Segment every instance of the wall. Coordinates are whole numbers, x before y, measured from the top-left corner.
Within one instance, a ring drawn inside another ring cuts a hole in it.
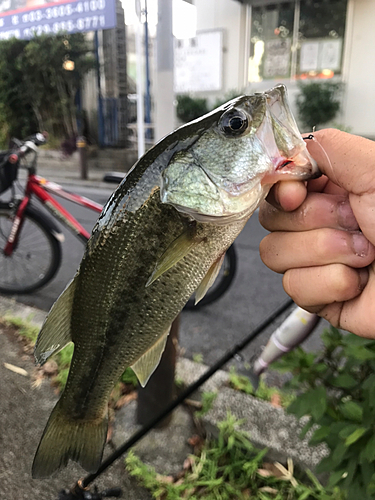
[[[223,42],[223,91],[216,93],[221,96],[231,91],[235,90],[242,91],[244,86],[245,64],[245,52],[246,46],[244,42],[246,35],[246,13],[248,8],[237,1],[233,0],[194,0],[197,10],[197,30],[200,31],[218,29],[223,29],[224,33]]]
[[[348,10],[344,73],[345,91],[345,96],[343,110],[343,121],[345,125],[351,127],[353,133],[370,137],[375,139],[375,35],[374,23],[375,17],[375,0],[349,0]]]

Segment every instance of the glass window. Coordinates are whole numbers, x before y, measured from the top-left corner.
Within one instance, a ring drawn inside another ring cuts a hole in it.
[[[298,4],[294,1],[284,2],[263,6],[254,6],[252,10],[249,70],[248,78],[250,83],[266,79],[295,78],[301,79],[312,78],[328,78],[341,73],[343,43],[345,28],[347,0],[302,0]],[[294,26],[294,19],[299,25]]]
[[[346,18],[347,0],[306,0],[301,2],[297,50],[297,58],[296,77],[301,79],[308,78],[330,78],[337,74],[341,74],[342,64],[342,57]]]
[[[252,8],[251,42],[249,68],[249,81],[260,81],[264,79],[269,79],[286,78],[290,77],[291,65],[291,50],[293,34],[293,25],[295,1],[278,4]]]

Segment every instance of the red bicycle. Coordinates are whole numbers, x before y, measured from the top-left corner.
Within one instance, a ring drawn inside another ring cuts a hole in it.
[[[57,201],[48,193],[52,193],[65,199],[100,213],[103,206],[89,199],[64,190],[61,186],[36,175],[38,146],[46,143],[46,135],[38,133],[22,141],[13,138],[13,144],[11,150],[0,152],[0,195],[11,188],[11,198],[7,201],[0,201],[0,292],[6,294],[29,293],[45,285],[54,277],[60,266],[62,258],[61,243],[65,237],[53,220],[31,203],[32,196],[38,198],[50,213],[65,225],[85,244],[91,236],[74,217]],[[18,176],[18,171],[20,167],[26,168],[28,172],[27,181],[22,195],[17,195],[14,184]]]
[[[7,151],[0,152],[0,195],[10,189],[11,195],[8,201],[0,201],[0,294],[22,294],[29,293],[47,284],[55,275],[61,265],[62,257],[61,244],[64,240],[64,236],[54,221],[31,202],[33,196],[40,200],[48,211],[68,228],[85,244],[90,235],[75,218],[50,195],[51,193],[82,206],[100,213],[103,206],[89,199],[67,191],[55,183],[36,175],[38,147],[46,143],[46,136],[38,133],[22,141],[13,138],[13,147]],[[217,300],[228,290],[235,276],[237,259],[233,244],[227,251],[222,268],[214,284],[196,307],[194,297],[189,300],[185,307],[189,309],[197,309]],[[15,186],[20,166],[28,171],[26,185],[21,195],[17,194]],[[122,182],[123,174],[110,174],[108,180],[117,183]]]

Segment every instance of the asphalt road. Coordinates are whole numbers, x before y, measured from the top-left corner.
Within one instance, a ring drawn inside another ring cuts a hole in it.
[[[234,282],[228,292],[218,301],[198,310],[183,311],[181,319],[180,338],[180,345],[183,355],[191,358],[196,354],[202,355],[204,363],[210,365],[245,336],[287,299],[281,284],[281,276],[272,272],[261,262],[258,251],[259,243],[267,232],[259,224],[257,214],[254,214],[235,243],[238,259],[238,268]],[[84,246],[67,228],[62,228],[66,239],[63,245],[63,263],[54,280],[40,290],[30,295],[21,295],[14,297],[19,301],[47,311],[73,276],[83,255]],[[87,230],[91,230],[97,218],[96,213],[69,202],[62,201],[63,205],[72,213]],[[275,326],[275,324],[256,339],[244,352],[243,358],[237,360],[238,369],[246,361],[252,358],[266,343]],[[111,189],[106,190],[65,185],[66,188],[104,204],[111,193]],[[319,336],[315,334],[307,342],[307,348],[315,348],[319,343]]]

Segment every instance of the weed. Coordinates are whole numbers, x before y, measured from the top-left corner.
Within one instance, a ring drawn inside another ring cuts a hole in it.
[[[249,378],[244,375],[241,375],[236,372],[233,366],[230,370],[229,381],[230,386],[236,390],[248,394],[265,401],[272,402],[277,395],[279,399],[281,406],[286,407],[293,401],[295,397],[294,393],[280,390],[274,387],[269,387],[261,377],[258,388],[255,390]]]
[[[287,385],[298,391],[298,395],[288,408],[288,412],[292,413],[299,418],[307,414],[310,418],[303,431],[302,436],[314,425],[318,426],[311,438],[310,444],[326,443],[330,451],[330,455],[322,460],[316,471],[330,472],[329,484],[333,486],[337,485],[346,491],[348,500],[369,500],[375,498],[375,427],[374,422],[375,400],[375,341],[339,331],[332,327],[323,331],[322,338],[324,348],[317,353],[306,352],[300,347],[289,353],[272,366],[280,370],[291,372],[293,376]]]
[[[265,464],[264,460],[267,450],[257,450],[251,443],[247,434],[240,429],[241,421],[237,420],[229,413],[227,419],[219,424],[219,434],[217,439],[206,441],[199,455],[189,456],[187,468],[175,478],[157,474],[153,468],[144,464],[132,451],[127,455],[126,462],[127,470],[144,486],[150,491],[156,500],[178,500],[182,498],[193,500],[243,500],[247,499],[272,500],[344,500],[338,489],[326,490],[310,472],[308,484],[302,482],[294,477],[293,464],[289,459],[287,468],[279,464]]]
[[[215,400],[217,396],[217,392],[203,392],[202,395],[202,406],[201,410],[197,411],[195,414],[196,417],[201,417],[208,413],[212,407]]]
[[[6,315],[2,318],[6,326],[11,326],[18,330],[18,334],[34,344],[36,341],[39,331],[39,327],[33,324],[28,320],[24,320],[23,318],[16,316]]]
[[[202,364],[203,362],[203,355],[200,353],[197,353],[193,354],[193,360],[195,363]]]

